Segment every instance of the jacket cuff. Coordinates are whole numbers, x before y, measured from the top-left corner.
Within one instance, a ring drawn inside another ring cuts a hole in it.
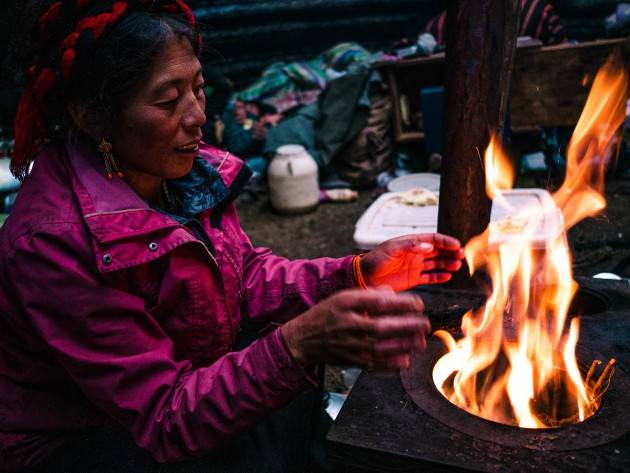
[[[279,327],[266,337],[267,344],[269,351],[275,362],[274,366],[277,371],[277,376],[281,379],[285,379],[287,385],[297,392],[303,392],[317,387],[319,384],[316,374],[316,369],[314,365],[312,370],[304,367],[298,362],[297,362],[291,353],[285,341],[280,328]]]
[[[353,263],[354,255],[350,255],[337,260],[340,266],[340,267],[333,284],[335,292],[346,289],[354,288],[358,287],[354,273]]]

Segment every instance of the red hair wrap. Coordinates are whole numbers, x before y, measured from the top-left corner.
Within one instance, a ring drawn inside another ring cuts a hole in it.
[[[43,117],[45,109],[45,98],[51,91],[56,81],[56,72],[50,68],[45,69],[35,76],[37,71],[31,67],[31,81],[25,90],[19,103],[14,123],[15,143],[10,165],[10,171],[22,182],[28,173],[30,163],[36,147],[46,135],[46,129]]]
[[[93,30],[93,38],[96,42],[103,33],[105,29],[121,20],[128,8],[128,3],[125,1],[117,1],[113,4],[111,12],[98,15],[81,20],[77,25],[73,33],[64,39],[60,47],[62,54],[61,68],[64,79],[68,80],[76,57],[76,45],[81,33],[89,29]]]

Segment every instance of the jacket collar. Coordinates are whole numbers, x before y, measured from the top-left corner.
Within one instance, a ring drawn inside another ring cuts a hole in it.
[[[230,191],[223,181],[218,171],[203,158],[196,157],[191,170],[189,174],[179,179],[169,180],[166,185],[172,198],[173,208],[163,212],[168,214],[178,222],[185,223],[204,211],[215,208],[229,197]]]
[[[99,242],[104,243],[149,233],[179,225],[176,221],[164,214],[153,209],[122,180],[116,177],[111,182],[106,178],[104,164],[95,149],[82,140],[76,138],[67,140],[67,151],[69,163],[73,171],[72,184],[78,199],[82,215],[90,231]],[[242,187],[243,176],[248,172],[242,162],[227,152],[202,143],[198,158],[207,164],[200,164],[205,170],[208,181],[204,183],[199,172],[171,182],[180,191],[185,188],[190,192],[184,196],[187,202],[194,198],[190,185],[196,185],[196,191],[215,192],[212,197],[206,196],[197,208],[204,211],[203,206],[225,206],[227,201],[233,200],[240,190],[232,187]]]

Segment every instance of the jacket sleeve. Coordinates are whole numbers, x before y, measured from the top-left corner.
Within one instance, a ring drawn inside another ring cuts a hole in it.
[[[175,361],[171,340],[152,316],[145,310],[143,300],[108,284],[81,254],[89,251],[76,249],[81,246],[54,236],[23,237],[17,241],[8,259],[16,304],[48,349],[92,403],[129,429],[138,445],[150,451],[156,460],[162,462],[212,452],[234,436],[251,428],[272,411],[287,404],[294,398],[317,384],[292,357],[278,329],[243,350],[227,354],[208,367],[193,369],[189,361]]]
[[[268,248],[254,248],[246,233],[241,228],[241,234],[243,253],[243,272],[246,312],[250,319],[255,320],[281,323],[298,315],[307,309],[336,292],[356,286],[352,265],[353,255],[340,258],[321,258],[309,260],[290,260],[274,255]]]

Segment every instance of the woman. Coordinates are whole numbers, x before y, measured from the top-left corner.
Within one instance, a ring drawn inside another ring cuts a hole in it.
[[[71,0],[50,3],[36,23],[26,85],[16,119],[16,147],[11,166],[24,183],[17,201],[0,234],[0,470],[40,466],[45,471],[149,471],[156,465],[137,448],[130,457],[124,444],[103,455],[103,436],[121,426],[159,463],[206,455],[203,471],[248,471],[253,462],[264,461],[270,471],[290,471],[305,460],[306,429],[317,383],[315,365],[326,362],[395,369],[408,363],[409,352],[422,348],[429,327],[418,298],[381,289],[339,291],[357,286],[386,286],[398,292],[421,283],[445,282],[459,267],[462,254],[458,241],[439,235],[407,237],[387,242],[365,256],[291,262],[252,245],[240,226],[233,201],[250,174],[238,159],[201,142],[205,100],[199,55],[200,39],[193,15],[183,1],[107,1]],[[254,327],[259,339],[248,344],[244,335]],[[66,445],[47,460],[49,453]]]

